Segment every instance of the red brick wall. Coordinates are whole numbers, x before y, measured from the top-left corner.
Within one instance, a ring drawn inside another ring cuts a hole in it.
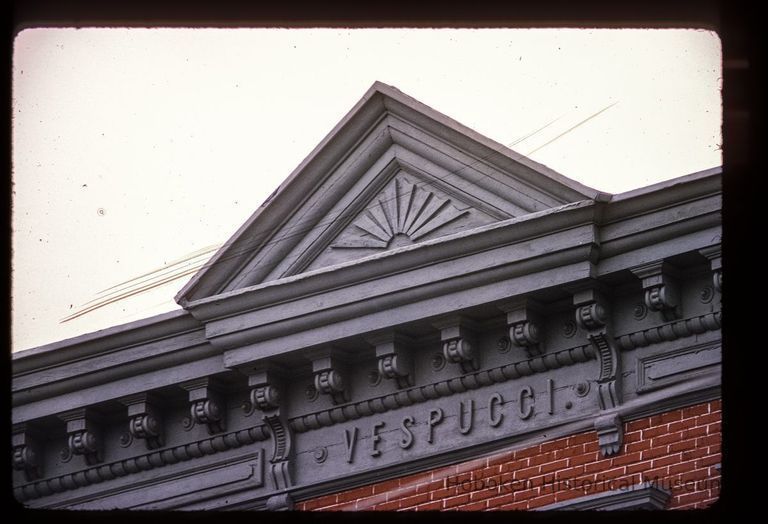
[[[716,400],[625,423],[624,445],[619,455],[609,458],[601,458],[595,431],[573,435],[515,451],[502,452],[492,456],[369,485],[296,503],[297,510],[484,510],[533,509],[553,503],[587,495],[634,485],[642,481],[655,479],[673,493],[667,507],[677,509],[703,508],[718,499],[720,475],[715,466],[721,462],[721,400]]]

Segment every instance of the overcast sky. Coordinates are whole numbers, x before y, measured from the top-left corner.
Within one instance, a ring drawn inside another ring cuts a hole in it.
[[[170,277],[195,265],[173,266],[173,262],[203,251],[193,262],[204,261],[206,249],[224,242],[352,107],[376,79],[385,82],[483,134],[571,178],[602,191],[616,193],[721,165],[721,43],[714,33],[699,30],[317,29],[30,29],[16,36],[13,59],[13,213],[12,350],[21,350],[179,308],[172,299],[191,274],[62,322],[91,303],[157,282],[162,272],[125,285],[112,295],[103,290],[155,270],[172,266]],[[555,120],[529,139],[519,139]]]

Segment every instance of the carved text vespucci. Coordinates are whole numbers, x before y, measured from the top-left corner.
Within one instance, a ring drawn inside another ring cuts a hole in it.
[[[461,435],[470,435],[478,423],[486,424],[492,428],[501,428],[509,415],[523,422],[532,420],[534,413],[554,415],[552,396],[554,391],[554,384],[549,379],[545,397],[549,397],[544,408],[537,408],[537,395],[530,385],[522,385],[515,396],[507,401],[501,392],[493,392],[484,402],[484,409],[480,410],[480,404],[473,398],[456,402],[455,412],[448,417],[442,408],[432,409],[426,415],[410,414],[404,415],[397,425],[398,432],[394,438],[399,449],[409,449],[420,442],[420,438],[429,445],[436,443],[439,431],[454,431]],[[362,429],[357,426],[345,429],[342,434],[346,462],[352,464],[356,460],[358,443],[362,440],[369,440],[367,452],[371,457],[377,458],[383,456],[384,433],[389,427],[387,422],[379,420]],[[454,420],[455,424],[452,429],[444,426],[446,419]],[[481,411],[487,415],[482,420],[477,414]],[[425,428],[418,431],[423,435],[418,436],[416,430],[419,425]],[[539,399],[540,404],[545,399]],[[426,431],[426,437],[422,434]]]

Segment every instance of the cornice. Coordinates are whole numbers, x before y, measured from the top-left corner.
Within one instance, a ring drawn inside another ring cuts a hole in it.
[[[71,338],[30,349],[12,353],[12,370],[14,375],[19,375],[29,371],[39,371],[51,366],[57,366],[65,362],[74,362],[95,356],[101,356],[136,346],[144,345],[195,331],[202,331],[203,327],[187,310],[177,310]]]
[[[400,273],[409,269],[433,265],[441,261],[450,260],[539,237],[592,222],[594,202],[583,201],[511,219],[417,244],[406,246],[352,261],[284,278],[190,302],[185,306],[197,318],[206,321],[222,318],[229,315],[283,302],[297,297],[313,295],[350,285]]]
[[[516,174],[537,187],[548,187],[553,193],[567,191],[573,200],[580,200],[586,197],[594,200],[601,193],[585,185],[570,179],[546,166],[534,161],[479,133],[393,87],[377,81],[371,89],[375,89],[386,96],[383,103],[388,111],[441,137],[462,149],[470,152],[480,158],[493,158],[493,163],[506,167],[508,171]]]
[[[269,439],[269,434],[265,425],[259,425],[254,427],[219,435],[189,443],[164,448],[133,457],[99,465],[75,472],[31,482],[14,488],[14,494],[18,501],[30,500],[103,482],[135,473],[150,470],[251,444]]]
[[[631,217],[658,211],[671,206],[678,206],[687,202],[704,198],[708,196],[721,195],[722,191],[722,167],[717,167],[678,177],[611,196],[605,211],[604,220],[606,224]]]

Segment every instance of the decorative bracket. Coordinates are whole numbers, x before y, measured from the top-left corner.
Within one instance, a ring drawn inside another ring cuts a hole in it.
[[[698,250],[705,257],[710,260],[711,268],[713,275],[713,287],[718,292],[722,292],[722,268],[721,247],[719,243],[717,245]]]
[[[282,380],[285,375],[285,370],[274,363],[269,363],[262,366],[257,367],[248,372],[248,384],[250,389],[250,406],[246,411],[246,415],[250,415],[253,411],[257,409],[264,412],[274,410],[278,408],[282,399]]]
[[[158,400],[154,395],[147,393],[140,393],[119,400],[128,408],[129,426],[129,431],[132,437],[138,439],[144,439],[147,449],[155,449],[163,446],[164,441],[163,426],[161,413],[158,408],[159,404]]]
[[[541,316],[542,306],[536,301],[529,298],[523,298],[502,304],[498,307],[503,311],[507,313],[507,323],[509,327],[509,337],[513,344],[525,350],[526,355],[530,358],[541,355],[544,351],[541,333]]]
[[[221,386],[212,377],[206,377],[188,382],[179,385],[188,392],[190,405],[190,426],[197,424],[203,424],[207,426],[208,431],[211,435],[225,431],[226,427],[226,419],[225,404]]]
[[[292,466],[293,444],[293,438],[292,431],[287,421],[278,411],[272,414],[266,415],[262,418],[269,429],[272,436],[273,444],[273,452],[270,462],[270,472],[276,490],[282,490],[290,488],[293,484]]]
[[[611,456],[619,453],[623,440],[623,423],[621,418],[618,414],[614,413],[601,416],[596,419],[594,426],[598,436],[599,445],[603,456]]]
[[[367,337],[367,341],[374,346],[378,363],[378,370],[381,377],[395,380],[399,389],[414,386],[413,361],[410,348],[414,342],[409,338],[396,332],[391,332]]]
[[[681,318],[681,306],[680,293],[677,275],[679,271],[665,261],[658,261],[636,267],[631,270],[641,280],[644,291],[644,301],[649,310],[661,312],[665,321],[670,321]]]
[[[621,403],[620,370],[620,356],[608,326],[608,303],[604,295],[593,285],[574,292],[573,298],[576,309],[576,323],[587,332],[588,339],[595,349],[599,359],[600,367],[600,374],[598,380],[598,387],[600,407],[603,410],[613,409]]]
[[[58,415],[59,418],[66,423],[66,429],[68,436],[67,448],[70,455],[82,455],[85,459],[87,465],[95,465],[103,460],[103,450],[100,432],[95,413],[87,408],[76,409]]]
[[[312,368],[314,375],[314,384],[317,391],[321,394],[325,394],[330,395],[334,404],[342,404],[350,401],[350,394],[345,378],[345,366],[338,356],[336,351],[330,348],[326,348],[312,352],[309,357],[312,359]]]
[[[283,380],[287,373],[285,369],[274,363],[265,363],[248,372],[248,382],[250,389],[250,412],[258,410],[264,413],[263,420],[271,435],[273,443],[273,452],[270,461],[269,471],[276,490],[285,490],[293,485],[292,465],[293,443],[292,431],[281,407],[282,393],[284,384]],[[275,507],[269,509],[289,509],[291,502],[290,498],[283,500],[278,497],[272,503]],[[283,501],[287,506],[282,506]]]
[[[14,470],[24,471],[26,481],[33,481],[42,477],[41,444],[41,435],[25,424],[20,424],[13,427],[12,442],[12,466]]]
[[[444,356],[448,362],[459,364],[464,374],[476,371],[480,368],[479,354],[477,348],[475,331],[479,330],[477,324],[466,317],[455,316],[446,318],[432,324],[440,330]]]

